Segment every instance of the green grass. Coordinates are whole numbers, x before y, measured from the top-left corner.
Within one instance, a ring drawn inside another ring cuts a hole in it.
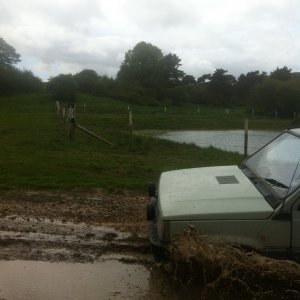
[[[160,172],[174,169],[205,166],[236,164],[242,161],[242,155],[230,153],[215,149],[201,149],[192,145],[182,145],[145,136],[134,136],[134,145],[130,146],[128,131],[128,112],[126,103],[114,100],[80,95],[76,104],[77,122],[81,125],[111,141],[115,146],[108,146],[78,130],[76,132],[76,139],[72,143],[68,139],[68,125],[61,122],[56,115],[54,102],[45,94],[40,95],[22,95],[4,98],[0,98],[0,189],[23,189],[82,188],[100,187],[108,189],[144,189],[148,181],[157,181]],[[196,106],[189,105],[185,107],[168,107],[166,114],[163,107],[133,106],[134,130],[141,130],[212,129],[242,129],[244,118],[249,118],[249,125],[251,129],[266,129],[279,130],[291,126],[291,121],[248,115],[241,109],[235,109],[229,116],[221,109],[201,107],[199,114]],[[86,113],[83,112],[83,103],[86,103]]]

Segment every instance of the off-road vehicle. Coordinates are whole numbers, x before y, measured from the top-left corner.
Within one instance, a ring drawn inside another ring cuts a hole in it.
[[[147,216],[149,223],[149,233],[152,246],[156,256],[165,252],[173,236],[182,232],[190,225],[198,229],[201,233],[211,235],[226,242],[240,245],[272,256],[291,257],[300,260],[300,128],[285,130],[269,143],[246,159],[238,166],[225,166],[184,169],[165,172],[160,175],[157,191],[154,185],[149,185],[149,192],[150,200],[147,206]]]

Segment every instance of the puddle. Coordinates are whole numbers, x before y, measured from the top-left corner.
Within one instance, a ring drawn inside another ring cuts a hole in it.
[[[126,264],[114,259],[110,259],[94,263],[79,263],[53,262],[55,263],[36,261],[0,261],[0,299],[28,300],[41,299],[73,299],[140,299],[146,296],[148,290],[150,273],[143,265],[135,264]]]

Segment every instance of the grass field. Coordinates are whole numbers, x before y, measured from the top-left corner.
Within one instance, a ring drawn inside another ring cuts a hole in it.
[[[156,181],[162,171],[183,168],[218,165],[236,164],[242,161],[243,156],[214,149],[201,149],[192,145],[183,145],[138,135],[134,136],[134,145],[130,146],[128,130],[128,110],[127,103],[114,100],[82,95],[78,96],[76,107],[76,120],[79,124],[111,141],[115,146],[109,146],[77,130],[75,141],[68,141],[68,124],[61,121],[57,116],[55,110],[55,103],[45,94],[39,95],[23,95],[0,98],[0,189],[28,189],[81,188],[99,187],[107,189],[132,189],[143,190],[149,181]],[[291,121],[248,115],[241,109],[234,109],[229,115],[225,114],[223,109],[201,107],[198,114],[198,106],[189,105],[184,107],[168,107],[165,114],[164,107],[132,106],[133,112],[134,130],[140,130],[213,129],[243,129],[243,119],[249,118],[249,125],[251,129],[265,129],[280,130],[291,126]],[[83,103],[86,103],[86,113],[83,112]]]

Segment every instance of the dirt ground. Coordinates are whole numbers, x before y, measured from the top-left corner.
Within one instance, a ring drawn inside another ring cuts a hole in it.
[[[101,190],[95,190],[87,192],[73,190],[68,192],[56,191],[0,191],[0,259],[28,259],[58,261],[62,260],[73,261],[92,261],[104,254],[117,252],[150,253],[149,243],[147,237],[147,225],[145,219],[145,205],[148,197],[132,193],[124,193],[108,194]]]
[[[152,257],[148,239],[145,207],[148,200],[146,195],[142,195],[135,192],[118,192],[110,194],[100,189],[89,191],[74,190],[70,191],[0,191],[0,261],[33,261],[79,263],[96,263],[110,256],[122,263],[146,267],[145,275],[148,279],[148,287],[144,299],[225,299],[264,299],[300,299],[300,266],[293,262],[268,259],[256,254],[245,254],[240,250],[229,245],[217,244],[200,236],[192,230],[178,237],[170,247],[170,262],[163,264],[155,262]],[[118,294],[110,299],[121,299]]]

